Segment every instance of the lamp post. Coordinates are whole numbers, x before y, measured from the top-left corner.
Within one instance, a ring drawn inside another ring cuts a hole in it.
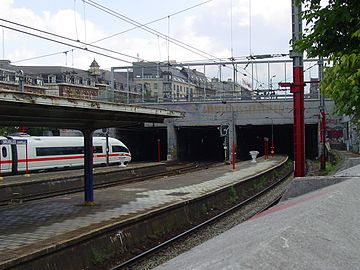
[[[269,81],[270,95],[271,96],[272,95],[273,87],[273,78],[277,77],[276,76],[276,74],[272,75],[272,76]]]

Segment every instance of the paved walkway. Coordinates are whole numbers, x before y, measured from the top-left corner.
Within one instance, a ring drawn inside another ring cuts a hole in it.
[[[260,158],[257,163],[243,162],[237,164],[236,171],[232,171],[230,165],[221,165],[205,170],[172,177],[164,177],[154,180],[128,184],[95,191],[95,200],[98,204],[93,207],[82,206],[82,194],[75,194],[38,201],[31,202],[0,209],[0,270],[2,262],[32,252],[39,250],[74,237],[78,237],[81,232],[92,230],[117,222],[124,220],[129,216],[140,215],[151,210],[181,201],[191,199],[218,189],[224,186],[230,185],[251,176],[265,171],[284,160],[284,157],[277,157],[272,160],[265,161]]]
[[[280,270],[284,269],[338,269],[347,270],[360,269],[360,213],[359,209],[360,177],[360,165],[337,173],[335,177],[343,177],[344,181],[283,202],[247,221],[236,226],[222,234],[188,251],[156,268],[158,270],[176,269],[189,270],[248,269]]]

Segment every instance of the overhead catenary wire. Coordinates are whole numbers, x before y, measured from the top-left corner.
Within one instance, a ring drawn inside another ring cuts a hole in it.
[[[141,26],[145,26],[164,20],[169,18],[167,17],[172,17],[174,16],[182,13],[195,8],[201,6],[210,2],[214,0],[208,0],[203,2],[189,7],[173,13],[154,20],[147,22],[142,24],[117,33],[111,35],[94,41],[89,44],[91,44],[106,40],[107,39],[112,38],[119,35],[135,30],[141,27]],[[157,35],[157,38],[159,38],[159,35]]]
[[[99,52],[91,49],[85,48],[68,43],[50,38],[49,37],[45,37],[40,35],[28,32],[5,25],[0,24],[0,27],[4,27],[4,28],[18,32],[32,36],[57,43],[75,48],[86,51],[90,52],[109,58],[116,60],[117,60],[128,63],[132,63],[132,62],[116,57]],[[67,50],[66,54],[68,52]]]
[[[47,54],[39,56],[23,59],[22,60],[12,61],[12,63],[18,63],[26,61],[39,59],[52,56],[61,54],[65,54],[71,51],[72,50],[68,50],[60,52],[59,52]]]
[[[1,21],[18,26],[38,32],[44,34],[52,36],[70,41],[83,45],[85,45],[85,47],[83,48],[79,46],[72,46],[79,49],[86,50],[88,50],[87,46],[90,46],[95,48],[98,49],[117,54],[127,57],[135,59],[139,59],[137,57],[133,56],[123,53],[109,49],[94,45],[67,37],[57,34],[46,31],[15,22],[1,18],[0,17],[0,21]],[[4,25],[2,26],[4,27],[13,30],[20,30],[17,32],[22,32],[24,33],[31,34],[30,32],[22,31],[19,29],[14,28]],[[38,35],[37,34],[38,37],[45,38],[45,37]],[[124,62],[129,62],[130,64],[129,60]],[[65,44],[68,45],[70,44]]]
[[[149,25],[160,21],[168,18],[168,16],[175,16],[182,13],[198,7],[213,1],[214,0],[208,0],[198,4],[188,7],[157,19],[148,22],[143,24],[144,25]],[[120,32],[119,32],[103,38],[93,41],[89,43],[91,45],[95,43],[109,39],[114,37],[131,31],[139,28],[141,26],[136,26]],[[23,62],[26,61],[33,60],[46,57],[69,52],[71,51],[69,50],[64,52],[64,51],[48,54],[30,58],[13,61],[13,63]],[[160,39],[159,34],[158,36],[157,34],[157,38],[159,53],[159,57],[161,60]],[[77,28],[76,17],[75,18],[76,35],[77,41],[79,41],[77,32]],[[74,17],[75,15],[75,1],[77,0],[74,0]],[[75,49],[72,49],[72,53],[73,51]]]
[[[53,35],[57,37],[62,38],[86,45],[90,45],[87,43],[65,37],[52,33],[31,27],[30,27],[16,23],[15,24],[19,25],[23,27],[26,27],[35,31],[39,31],[46,34],[51,35]],[[127,57],[129,57],[134,58],[138,60],[137,57],[131,56],[110,50],[97,46],[91,45],[96,48],[98,48],[102,50],[106,50],[114,53],[118,53]],[[90,51],[87,47],[83,48],[76,46],[71,45],[66,43],[61,43],[68,46],[72,46],[72,47],[88,51]],[[130,62],[123,59],[115,58],[117,57],[112,57],[113,59],[117,59],[125,62],[130,63]],[[217,57],[215,58],[217,59],[210,59],[216,63],[218,61],[222,59]],[[248,71],[244,69],[244,71],[252,76]],[[9,23],[14,23],[14,22],[9,21],[5,20],[6,21]],[[161,35],[157,35],[158,38]],[[42,37],[40,38],[44,38],[46,37]],[[59,43],[61,42],[55,41]],[[239,67],[242,69],[244,68]],[[51,40],[54,41],[56,40]],[[229,68],[231,67],[226,67]]]
[[[167,39],[172,43],[176,45],[194,53],[206,59],[209,57],[218,59],[218,57],[210,54],[197,48],[171,37],[147,26],[128,17],[103,5],[99,4],[94,1],[90,0],[83,0],[83,1],[92,6],[100,10],[104,11],[104,12],[120,19],[128,23],[138,27],[156,36],[158,36],[162,38],[166,41]]]

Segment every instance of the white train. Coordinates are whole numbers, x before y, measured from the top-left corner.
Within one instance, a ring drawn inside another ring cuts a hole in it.
[[[84,142],[83,137],[69,137],[47,136],[34,136],[24,135],[22,136],[14,136],[6,137],[0,136],[0,174],[16,173],[29,171],[62,168],[79,167],[84,165]],[[131,154],[128,148],[119,140],[109,137],[108,140],[109,147],[108,156],[109,164],[119,164],[125,167],[131,160]],[[106,145],[106,137],[93,137],[93,156],[94,164],[106,164],[107,160]]]

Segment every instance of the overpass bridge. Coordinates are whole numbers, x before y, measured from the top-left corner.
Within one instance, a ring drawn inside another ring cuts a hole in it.
[[[252,150],[258,150],[261,154],[264,149],[264,137],[269,139],[271,145],[274,141],[275,153],[285,153],[291,157],[293,153],[293,99],[262,99],[164,103],[141,104],[142,106],[111,103],[92,100],[85,100],[39,95],[28,93],[0,91],[0,126],[36,126],[77,129],[82,131],[86,139],[88,152],[90,151],[91,135],[95,129],[115,127],[117,131],[116,137],[120,138],[131,150],[134,159],[150,161],[157,160],[160,145],[161,151],[161,160],[173,160],[177,159],[196,160],[228,160],[233,148],[239,160],[245,160],[250,158],[248,152]],[[305,99],[306,151],[308,157],[318,157],[318,140],[319,109],[320,103],[319,99],[309,99]],[[89,195],[85,194],[86,201],[93,199],[89,188],[92,176],[90,175],[85,189],[89,191]],[[334,104],[331,100],[326,100],[327,114],[333,112]],[[91,171],[88,167],[87,174]]]
[[[84,136],[84,159],[85,183],[84,187],[85,191],[85,203],[92,204],[94,200],[93,191],[93,171],[92,134],[96,129],[128,125],[141,122],[146,122],[161,123],[167,118],[180,117],[182,113],[175,111],[171,111],[167,109],[143,107],[132,105],[117,104],[91,100],[85,100],[55,96],[49,96],[30,93],[8,91],[0,90],[0,126],[50,127],[76,129],[81,130]]]

